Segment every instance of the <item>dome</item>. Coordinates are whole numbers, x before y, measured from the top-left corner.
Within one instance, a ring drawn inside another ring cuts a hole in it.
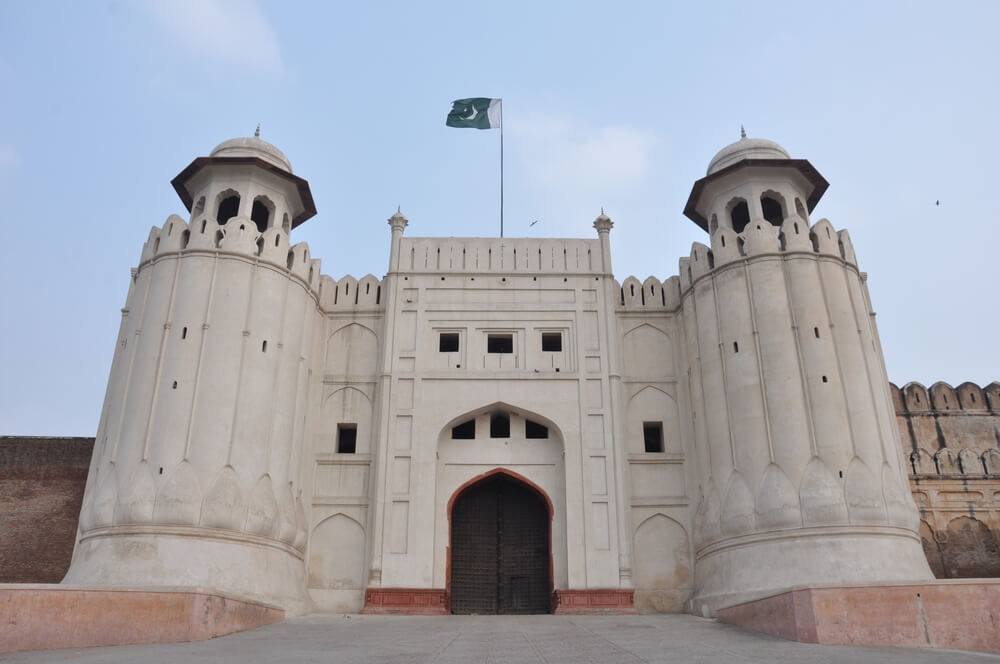
[[[286,156],[275,146],[256,137],[242,137],[228,140],[221,143],[212,150],[209,157],[257,157],[292,174],[292,167]]]
[[[748,138],[744,137],[720,150],[711,161],[707,170],[707,176],[746,159],[790,159],[789,153],[781,146],[770,140],[758,138]]]

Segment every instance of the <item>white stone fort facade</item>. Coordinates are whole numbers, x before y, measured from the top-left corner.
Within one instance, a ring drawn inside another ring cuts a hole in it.
[[[316,213],[308,187],[279,150],[255,137],[230,140],[193,162],[172,182],[191,214],[152,229],[132,276],[94,451],[68,583],[110,586],[204,586],[274,602],[289,611],[509,612],[690,611],[708,616],[718,608],[798,585],[932,579],[921,545],[872,305],[847,232],[808,217],[828,184],[813,167],[768,140],[744,138],[720,151],[692,191],[685,214],[708,232],[710,247],[697,242],[668,280],[614,279],[610,258],[610,218],[595,219],[596,239],[421,238],[404,236],[407,219],[393,214],[387,275],[332,280],[304,245],[289,242],[294,227]]]

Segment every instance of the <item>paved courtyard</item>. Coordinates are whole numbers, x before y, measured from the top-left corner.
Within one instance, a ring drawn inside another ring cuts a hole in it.
[[[0,662],[144,663],[208,662],[249,664],[268,662],[363,664],[445,663],[536,664],[625,664],[678,662],[716,664],[752,662],[787,663],[849,663],[866,662],[916,664],[947,662],[1000,662],[1000,656],[975,653],[922,649],[866,648],[799,644],[686,615],[624,616],[470,616],[424,617],[315,615],[291,619],[285,623],[197,643],[58,650],[0,655]]]

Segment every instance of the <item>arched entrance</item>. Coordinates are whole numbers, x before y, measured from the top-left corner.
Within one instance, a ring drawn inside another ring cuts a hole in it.
[[[450,512],[450,608],[454,614],[526,614],[549,613],[551,606],[552,577],[551,546],[551,508],[547,499],[535,488],[504,472],[496,472],[456,492]]]

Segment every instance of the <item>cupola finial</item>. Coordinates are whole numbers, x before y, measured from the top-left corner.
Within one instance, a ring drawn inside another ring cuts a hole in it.
[[[742,123],[740,129],[741,139],[743,139],[747,138],[747,135],[744,127]]]
[[[255,139],[260,137],[260,123],[258,123],[255,130],[254,135]]]

